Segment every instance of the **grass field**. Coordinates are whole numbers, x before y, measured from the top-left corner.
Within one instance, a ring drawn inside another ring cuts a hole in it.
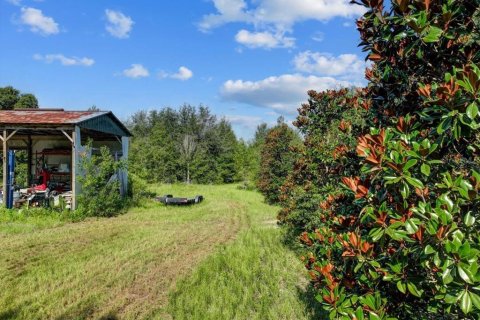
[[[16,219],[14,223],[0,219],[0,319],[239,319],[307,319],[310,315],[308,303],[302,299],[305,281],[303,268],[295,255],[281,244],[281,230],[275,226],[276,208],[263,203],[260,195],[254,192],[237,190],[235,186],[155,186],[157,194],[169,193],[191,195],[202,193],[207,200],[197,206],[183,208],[162,206],[148,202],[145,207],[132,209],[126,214],[112,219],[92,219],[77,223],[64,223],[51,218],[47,222],[37,219]]]

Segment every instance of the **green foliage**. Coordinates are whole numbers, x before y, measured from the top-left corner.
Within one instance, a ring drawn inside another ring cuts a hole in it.
[[[165,108],[159,111],[154,110],[148,113],[143,111],[136,113],[130,120],[130,127],[134,135],[131,148],[131,154],[129,165],[130,171],[150,182],[160,182],[173,183],[183,181],[191,181],[197,183],[229,183],[234,181],[237,174],[235,163],[235,153],[237,140],[230,124],[224,119],[219,120],[212,114],[208,108],[201,106],[197,108],[184,104],[178,111],[170,108]],[[188,137],[188,146],[192,147],[187,154],[185,147],[186,137]]]
[[[334,319],[476,319],[480,314],[480,274],[478,266],[480,255],[480,232],[478,227],[480,198],[480,142],[478,106],[480,102],[479,4],[477,0],[432,1],[394,0],[386,12],[381,0],[352,1],[366,7],[366,12],[357,24],[361,35],[362,45],[373,65],[366,73],[369,84],[360,103],[368,109],[365,119],[371,128],[368,132],[357,131],[356,154],[346,160],[322,154],[323,150],[342,147],[334,144],[318,151],[318,160],[335,171],[310,172],[314,183],[320,178],[341,183],[339,188],[334,188],[318,206],[305,206],[305,193],[297,193],[294,179],[289,193],[297,207],[305,208],[304,212],[319,216],[317,220],[307,219],[302,226],[298,218],[291,224],[304,231],[299,237],[308,252],[304,260],[317,293],[317,298]],[[334,131],[330,128],[325,128],[315,113],[302,114],[298,120],[316,123],[315,127],[308,127],[314,138],[321,139]],[[325,103],[338,103],[336,97],[327,96]],[[287,221],[298,209],[286,213]],[[298,182],[301,188],[308,176]]]
[[[364,91],[343,89],[336,91],[329,91],[320,93],[309,91],[309,101],[299,109],[300,114],[294,124],[304,136],[304,145],[301,153],[288,177],[280,190],[280,197],[283,207],[278,217],[281,222],[288,224],[293,236],[298,236],[303,229],[312,227],[319,223],[321,219],[329,219],[323,215],[323,208],[328,207],[333,197],[339,197],[338,186],[341,177],[339,172],[355,172],[358,168],[358,159],[355,154],[356,136],[365,130],[366,124],[364,119],[366,112],[364,108]],[[333,193],[329,200],[329,193]]]
[[[22,108],[38,108],[38,101],[33,94],[21,94],[20,91],[10,86],[0,88],[0,110],[10,110]]]
[[[37,108],[39,107],[37,98],[32,94],[22,94],[17,101],[14,106],[14,109],[20,109]]]
[[[271,204],[279,202],[280,188],[284,183],[288,174],[292,170],[297,154],[296,147],[300,145],[300,138],[298,134],[286,124],[282,120],[274,127],[269,130],[265,138],[265,140],[261,148],[261,157],[259,175],[257,186],[260,191],[264,196],[266,201]]]
[[[88,149],[81,158],[81,163],[80,167],[83,174],[79,179],[81,186],[81,193],[78,200],[78,211],[81,216],[90,217],[94,216],[99,217],[110,217],[118,214],[127,206],[127,200],[120,195],[120,183],[117,174],[126,165],[120,161],[115,161],[107,147],[100,148],[100,155],[93,155],[89,158],[88,154],[90,153]]]

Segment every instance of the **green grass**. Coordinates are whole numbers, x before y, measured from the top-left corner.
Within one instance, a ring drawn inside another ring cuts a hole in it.
[[[162,185],[154,188],[158,194],[191,195],[202,194],[207,198],[202,204],[190,207],[167,207],[149,202],[144,207],[130,210],[127,214],[114,218],[90,219],[77,223],[67,223],[56,217],[48,217],[42,221],[39,217],[11,218],[0,217],[0,313],[0,319],[172,319],[301,319],[309,316],[308,305],[299,298],[303,295],[304,271],[297,257],[281,244],[281,230],[275,227],[276,208],[263,204],[260,195],[254,192],[237,190],[235,186],[204,186]]]

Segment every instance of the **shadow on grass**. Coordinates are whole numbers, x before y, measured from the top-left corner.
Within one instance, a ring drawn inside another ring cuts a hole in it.
[[[316,300],[315,295],[319,293],[311,286],[309,284],[306,289],[302,288],[297,288],[297,293],[299,300],[301,300],[305,307],[306,313],[311,320],[320,319],[328,319],[329,317],[328,313],[324,310],[322,308],[321,304]]]
[[[18,317],[20,312],[19,309],[7,309],[9,310],[1,311],[0,314],[0,320],[6,320],[16,318]]]

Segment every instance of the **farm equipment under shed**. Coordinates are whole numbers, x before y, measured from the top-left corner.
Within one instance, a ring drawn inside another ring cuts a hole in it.
[[[163,195],[165,196],[156,197],[155,200],[166,205],[188,205],[197,204],[203,201],[204,199],[203,195],[198,195],[193,198],[172,197],[174,196],[172,195]]]

